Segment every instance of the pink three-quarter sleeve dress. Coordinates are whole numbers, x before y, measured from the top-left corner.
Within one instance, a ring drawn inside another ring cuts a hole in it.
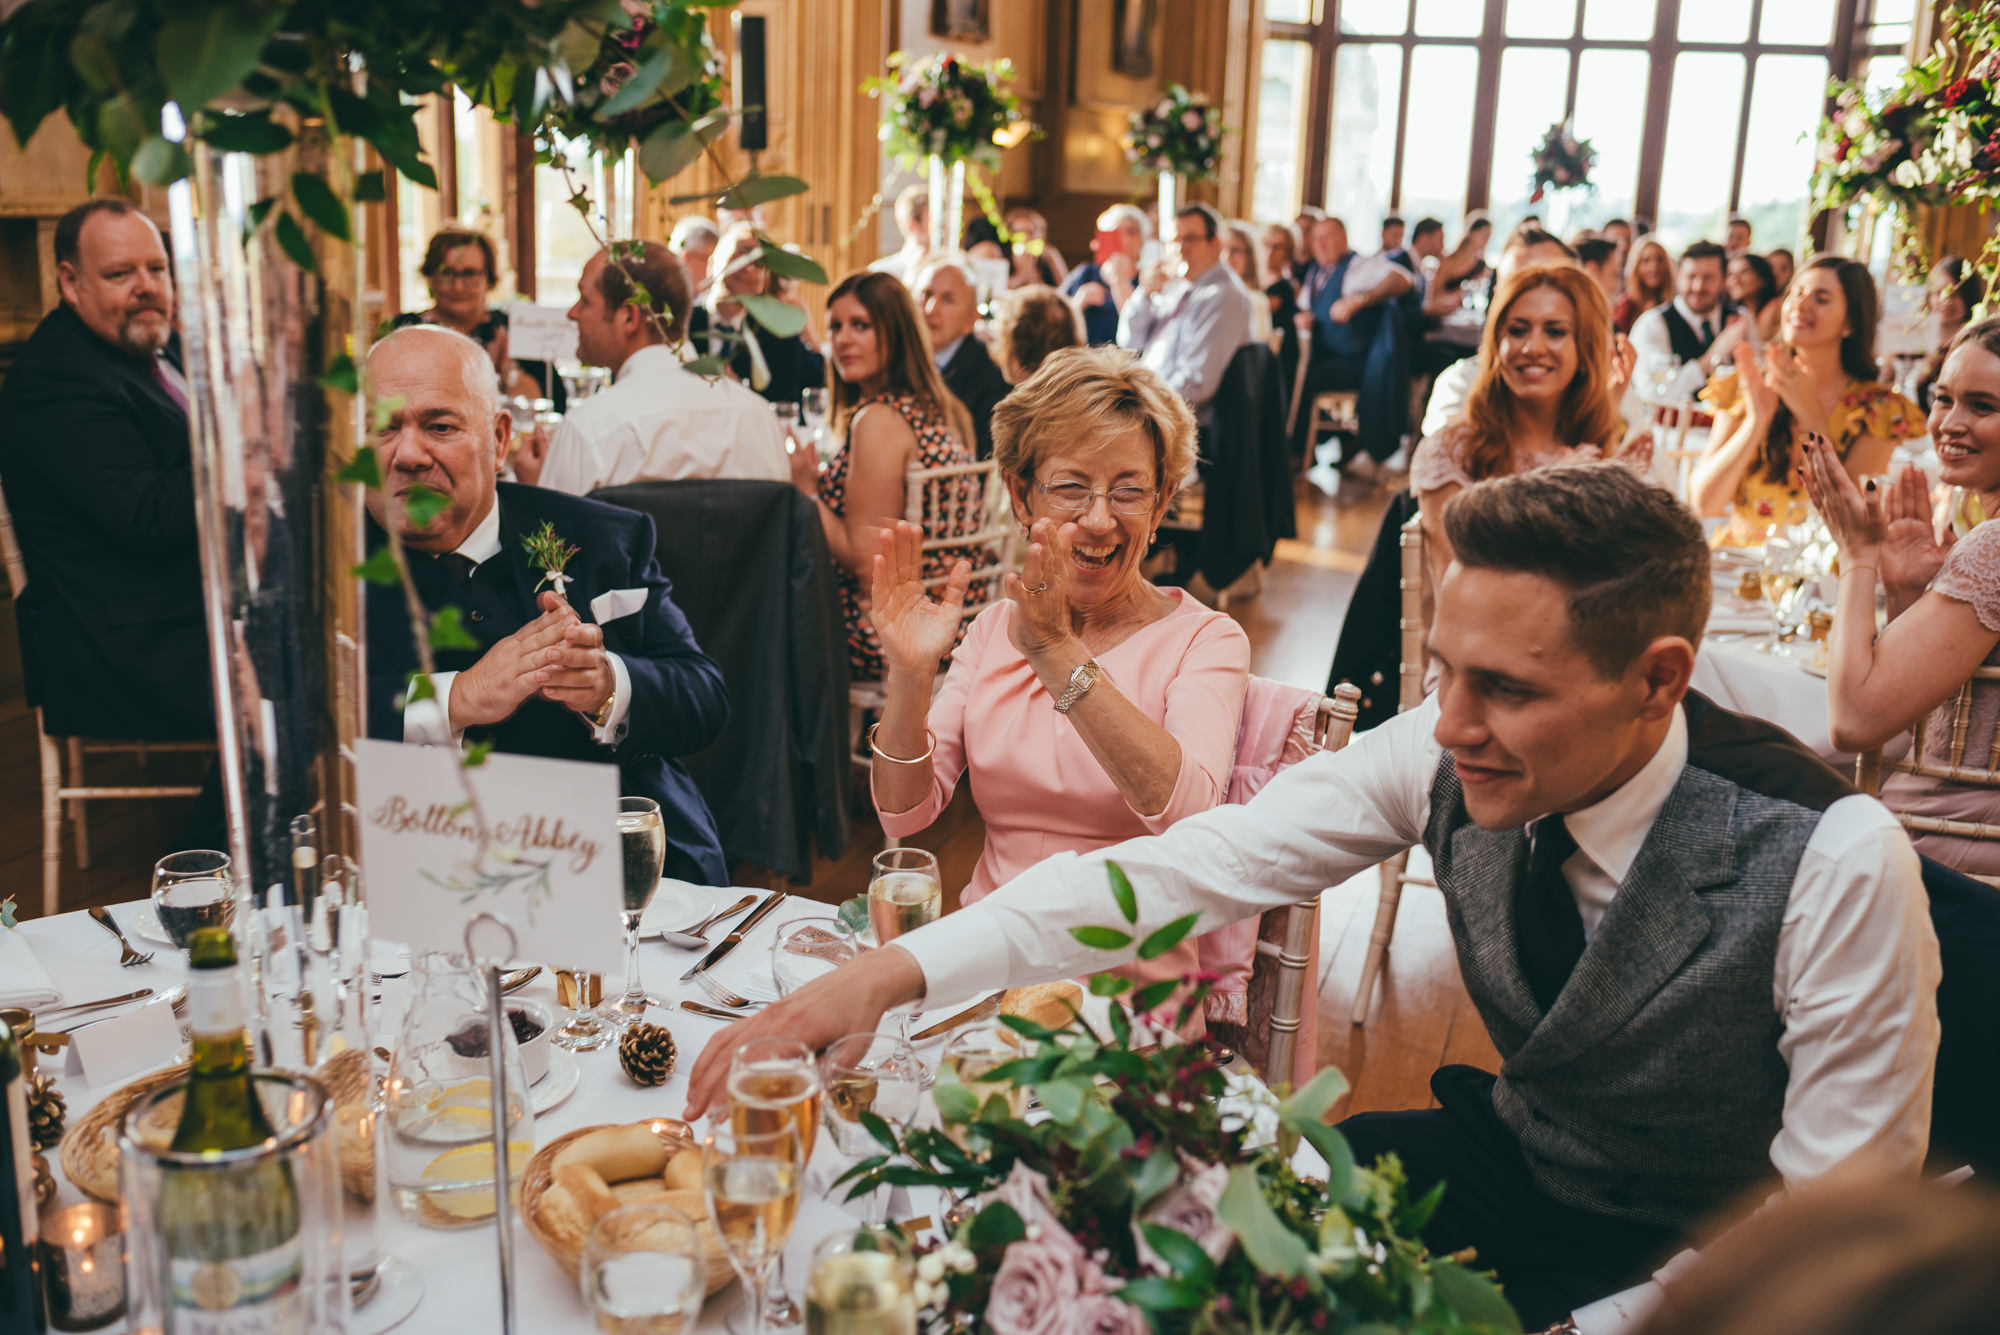
[[[1181,590],[1167,590],[1179,605],[1096,658],[1106,680],[1151,720],[1165,727],[1181,747],[1180,767],[1171,796],[1159,814],[1141,814],[1130,806],[1009,637],[1014,603],[998,602],[973,619],[927,717],[936,741],[933,790],[915,806],[901,813],[878,810],[885,833],[901,839],[927,827],[948,804],[962,775],[968,778],[986,830],[984,849],[960,902],[970,905],[1045,858],[1063,852],[1084,852],[1165,830],[1181,818],[1220,805],[1227,792],[1248,679],[1250,647],[1242,628],[1227,615],[1207,609]],[[1140,983],[1183,976],[1199,969],[1192,935],[1172,951],[1115,971]],[[1102,902],[1105,926],[1122,926],[1107,883]],[[1134,886],[1143,905],[1148,887]]]

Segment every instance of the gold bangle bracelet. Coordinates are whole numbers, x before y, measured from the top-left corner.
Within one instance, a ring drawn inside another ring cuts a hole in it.
[[[922,755],[912,758],[904,758],[893,756],[880,749],[875,740],[877,732],[882,725],[878,722],[869,728],[866,739],[869,750],[874,756],[891,763],[906,765],[922,764],[930,760],[934,754],[936,746],[935,734],[926,728],[928,747]]]

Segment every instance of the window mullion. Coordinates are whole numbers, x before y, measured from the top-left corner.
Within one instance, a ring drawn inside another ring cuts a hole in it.
[[[1504,45],[1504,20],[1505,0],[1486,0],[1484,19],[1478,45],[1479,59],[1475,91],[1472,141],[1466,192],[1467,210],[1487,208],[1489,204],[1496,123],[1501,51]]]
[[[1648,81],[1645,116],[1642,122],[1639,178],[1635,194],[1635,216],[1658,218],[1659,192],[1663,167],[1667,114],[1671,99],[1680,8],[1680,0],[1659,0],[1653,38],[1649,44],[1652,66]]]

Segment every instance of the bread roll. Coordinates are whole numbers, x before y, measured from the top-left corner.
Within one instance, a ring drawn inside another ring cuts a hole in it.
[[[572,1194],[562,1185],[552,1185],[541,1194],[535,1205],[536,1216],[544,1229],[569,1249],[580,1251],[587,1239],[592,1221],[583,1211]]]
[[[701,1159],[701,1153],[697,1148],[689,1147],[673,1155],[665,1165],[663,1179],[665,1186],[671,1190],[693,1191],[698,1196],[703,1189]]]
[[[554,1166],[553,1175],[556,1184],[567,1191],[590,1223],[619,1206],[619,1199],[595,1170],[583,1164],[570,1163]]]
[[[552,1161],[556,1170],[567,1164],[578,1164],[592,1168],[605,1184],[659,1176],[670,1155],[666,1143],[644,1123],[602,1127],[583,1134],[562,1149]]]
[[[1073,981],[1063,980],[1009,990],[1003,995],[1000,1014],[1020,1017],[1050,1028],[1060,1028],[1070,1023],[1074,1017],[1074,1008],[1081,1004],[1083,989]]]
[[[667,1203],[669,1197],[679,1195],[665,1185],[659,1177],[612,1183],[610,1188],[621,1206]]]

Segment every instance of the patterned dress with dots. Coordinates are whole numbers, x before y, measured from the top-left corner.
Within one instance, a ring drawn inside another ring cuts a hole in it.
[[[851,465],[852,423],[863,409],[880,402],[900,413],[916,437],[918,447],[913,469],[930,469],[975,462],[974,454],[952,429],[944,413],[926,399],[911,393],[882,394],[863,402],[850,417],[843,443],[820,476],[819,496],[835,514],[845,519],[845,491]],[[927,488],[922,526],[925,541],[978,533],[986,524],[983,478],[972,476],[963,485]],[[880,681],[886,671],[880,643],[860,604],[867,594],[864,582],[845,566],[837,566],[836,573],[847,637],[851,679],[858,681]],[[970,545],[926,552],[922,570],[927,581],[944,578],[959,559],[968,560],[976,570],[990,558],[981,547]],[[976,583],[968,592],[967,607],[986,602],[989,589]]]

